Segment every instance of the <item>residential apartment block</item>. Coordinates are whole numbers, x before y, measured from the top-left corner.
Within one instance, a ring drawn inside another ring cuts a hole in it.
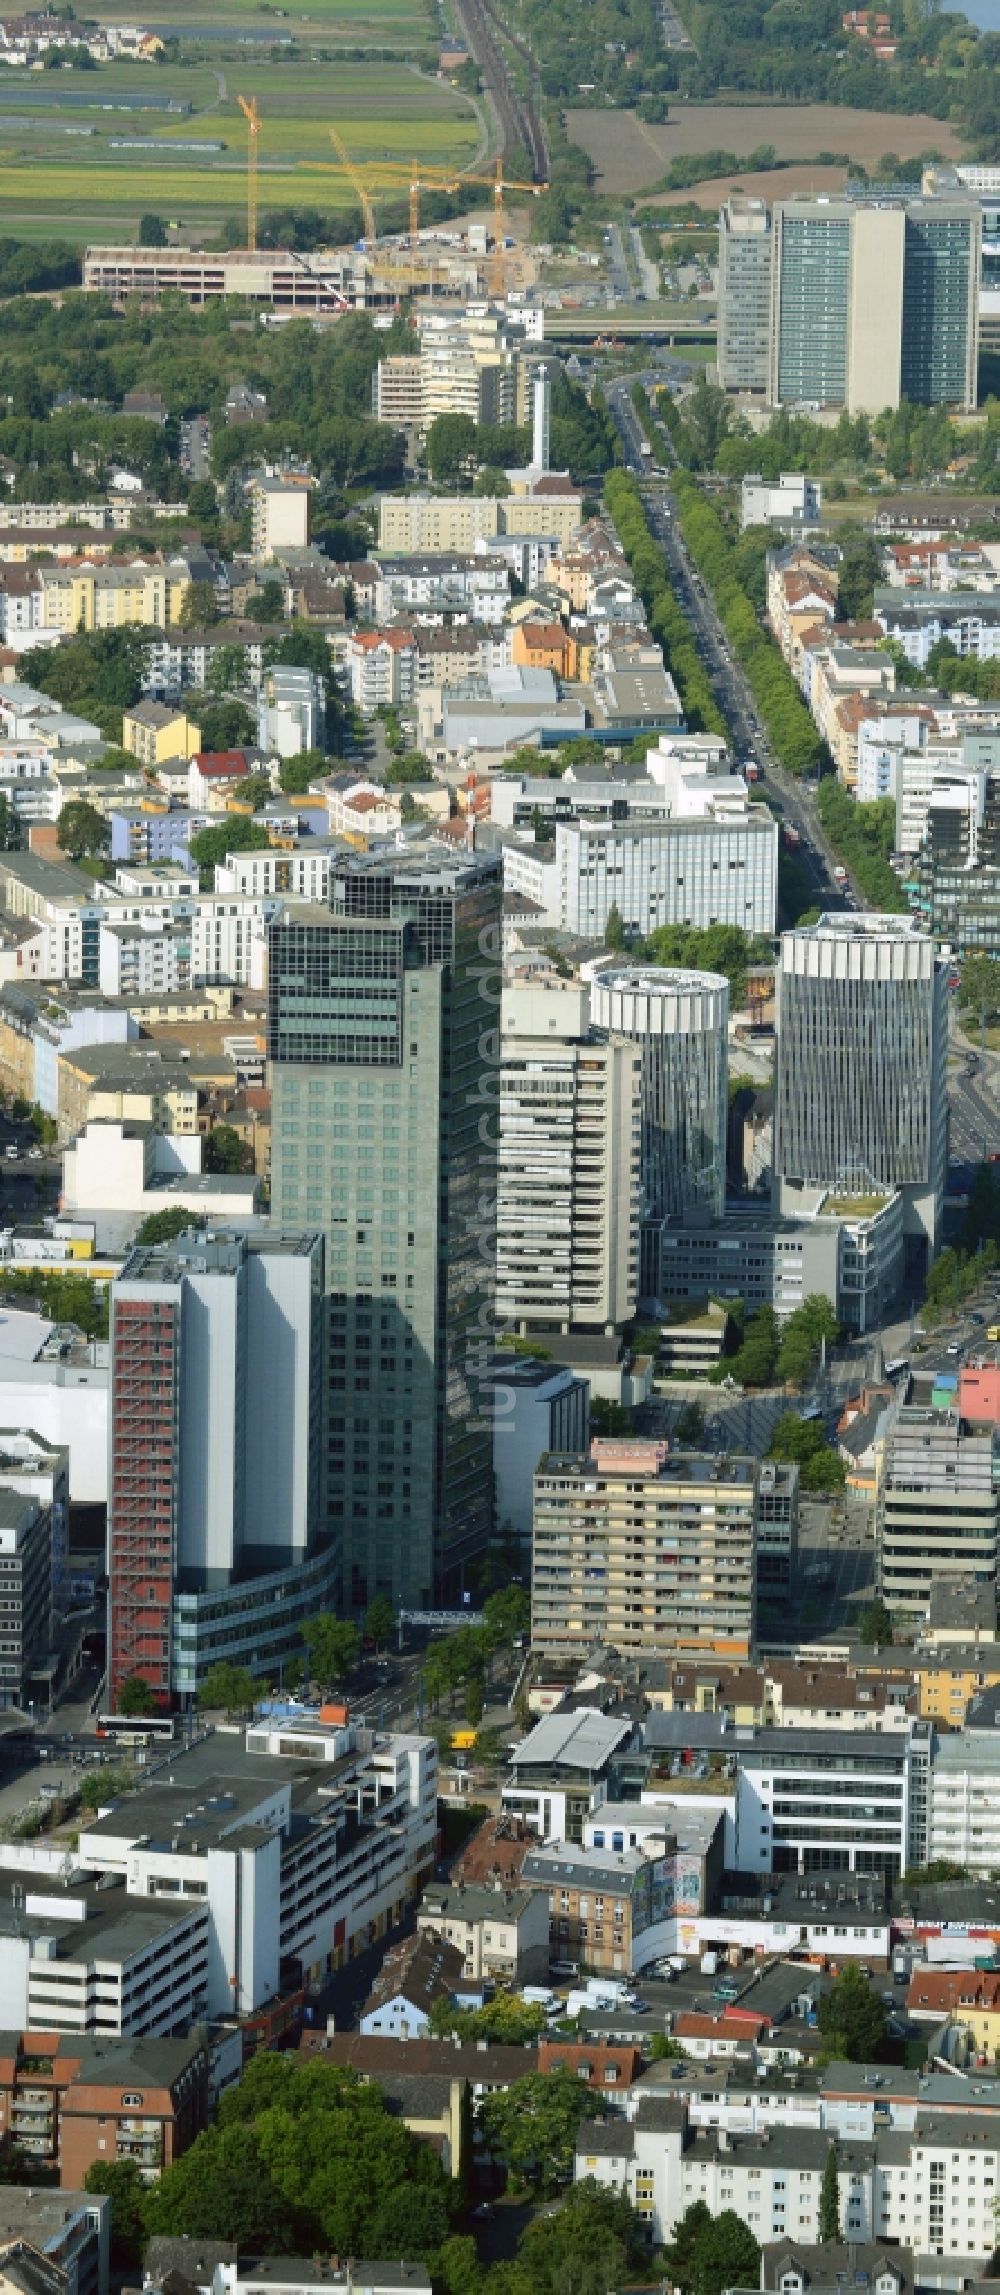
[[[662,1444],[594,1439],[586,1455],[544,1458],[536,1471],[532,1571],[532,1633],[538,1648],[554,1653],[585,1652],[601,1640],[630,1655],[668,1647],[747,1656],[754,1632],[758,1464],[751,1459],[702,1457],[668,1451]]]
[[[504,1328],[602,1331],[624,1325],[634,1314],[637,1291],[640,1164],[640,1052],[624,1042],[600,1041],[589,1025],[587,987],[554,982],[550,985],[504,987],[501,1005],[501,1055],[497,1166],[497,1314]]]
[[[184,2152],[209,2121],[209,2057],[203,2034],[144,2042],[92,2036],[72,2039],[58,2031],[31,2030],[6,2033],[0,2046],[0,2136],[44,2173],[56,2168],[60,2187],[79,2190],[93,2165],[134,2160],[144,2183],[152,2182]]]

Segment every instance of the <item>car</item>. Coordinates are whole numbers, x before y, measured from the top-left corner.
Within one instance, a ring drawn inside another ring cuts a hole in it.
[[[43,1150],[38,1146],[34,1146],[29,1151],[29,1160],[42,1160],[43,1156]]]
[[[650,2003],[643,1998],[634,1998],[630,2004],[632,2013],[641,2016],[650,2012]]]

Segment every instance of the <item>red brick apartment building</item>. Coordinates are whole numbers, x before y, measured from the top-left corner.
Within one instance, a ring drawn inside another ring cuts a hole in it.
[[[61,2188],[80,2191],[91,2164],[134,2159],[145,2181],[150,2183],[188,2147],[209,2119],[209,2061],[204,2039],[197,2035],[182,2039],[104,2039],[33,2031],[0,2033],[0,2143],[9,2141],[16,2152],[44,2167],[58,2166]]]

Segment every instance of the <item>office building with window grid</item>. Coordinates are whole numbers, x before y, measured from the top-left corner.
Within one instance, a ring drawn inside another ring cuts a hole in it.
[[[276,924],[270,947],[269,1049],[272,1081],[272,1202],[275,1219],[319,1225],[326,1239],[323,1506],[327,1534],[339,1549],[340,1599],[355,1608],[381,1592],[405,1607],[461,1597],[467,1570],[485,1548],[493,1523],[491,1383],[493,1358],[496,1227],[496,1125],[501,887],[498,860],[430,848],[343,858],[331,874],[331,907],[300,909]]]
[[[773,240],[770,211],[763,200],[735,193],[724,203],[719,217],[718,364],[719,382],[724,389],[763,396],[767,390],[771,308]]]
[[[912,917],[830,912],[813,925],[784,933],[778,971],[773,1164],[776,1208],[790,1216],[815,1212],[817,1191],[832,1192],[859,1205],[898,1190],[902,1198],[904,1232],[936,1248],[943,1208],[947,1135],[947,969]]]
[[[905,400],[971,411],[976,405],[982,218],[977,200],[925,198],[887,191],[876,198],[820,197],[776,202],[772,219],[770,353],[766,395],[772,405],[843,408],[853,414],[877,414]],[[744,330],[757,290],[735,273],[728,327],[735,332],[742,297]]]

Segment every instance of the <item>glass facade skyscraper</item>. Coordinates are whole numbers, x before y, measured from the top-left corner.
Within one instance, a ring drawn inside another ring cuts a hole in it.
[[[852,414],[879,414],[904,400],[969,410],[976,405],[982,215],[975,199],[917,196],[890,191],[854,198],[849,193],[776,202],[772,219],[773,253],[768,398],[775,405],[845,408]]]
[[[778,1022],[775,1065],[773,1166],[778,1209],[794,1215],[825,1190],[852,1197],[900,1192],[905,1230],[936,1247],[943,1207],[947,1136],[947,968],[912,918],[870,913],[823,915],[815,925],[794,928],[782,935],[778,981]]]
[[[496,1175],[495,1110],[501,885],[496,859],[427,850],[346,857],[331,879],[331,907],[290,910],[270,934],[269,1045],[272,1079],[272,1209],[284,1223],[287,1206],[302,1204],[326,1238],[323,1504],[327,1528],[341,1553],[341,1601],[353,1609],[382,1592],[403,1607],[456,1600],[492,1529],[492,1428],[487,1381],[492,1358]]]
[[[967,328],[970,298],[979,292],[973,268],[974,236],[965,217],[936,217],[932,209],[907,216],[904,263],[901,385],[903,398],[924,405],[962,405],[966,404]]]
[[[779,324],[777,347],[777,396],[779,403],[813,403],[832,406],[846,402],[851,269],[851,218],[816,208],[784,215],[779,241],[780,263],[778,282]]]

